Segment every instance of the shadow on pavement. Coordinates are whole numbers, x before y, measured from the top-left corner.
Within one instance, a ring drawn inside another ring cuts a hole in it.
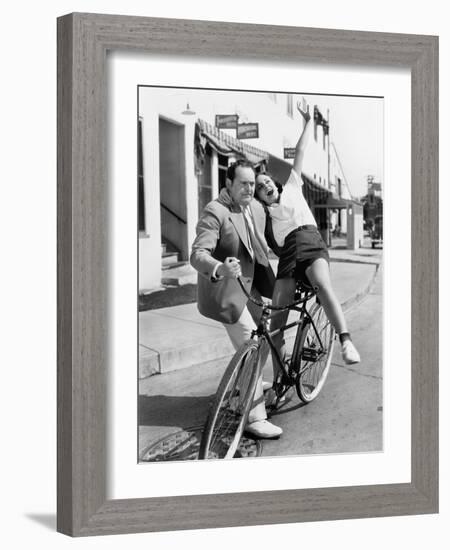
[[[138,403],[139,426],[176,426],[184,429],[198,424],[202,425],[206,418],[210,404],[215,394],[208,396],[170,396],[160,395],[150,396],[140,395]]]
[[[301,409],[306,405],[298,399],[294,389],[288,390],[286,402],[273,411],[268,410],[269,418],[272,418]]]

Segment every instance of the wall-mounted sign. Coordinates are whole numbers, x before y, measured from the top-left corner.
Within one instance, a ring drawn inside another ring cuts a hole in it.
[[[237,129],[237,139],[242,139],[259,138],[259,123],[246,123],[244,124],[238,124]]]
[[[238,116],[237,114],[233,114],[231,115],[216,115],[215,118],[215,126],[220,129],[236,129],[238,125]]]
[[[295,151],[296,151],[295,147],[290,147],[292,148],[284,148],[284,159],[294,159],[295,157]]]

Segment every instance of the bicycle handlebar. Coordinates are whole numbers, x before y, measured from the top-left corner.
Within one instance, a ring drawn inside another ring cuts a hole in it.
[[[251,302],[260,307],[266,308],[275,311],[280,311],[292,308],[300,304],[308,301],[314,294],[314,292],[306,290],[306,295],[303,297],[293,301],[293,303],[282,306],[278,306],[270,305],[260,301],[255,298],[246,290],[244,285],[240,276],[238,276],[237,279],[240,286],[242,290],[246,296]]]

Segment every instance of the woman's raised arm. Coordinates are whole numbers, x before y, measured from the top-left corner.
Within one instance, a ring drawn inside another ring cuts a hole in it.
[[[309,135],[309,131],[311,124],[311,116],[309,110],[309,106],[308,104],[305,112],[301,107],[300,102],[297,102],[297,109],[300,113],[302,117],[305,122],[302,132],[298,141],[296,145],[295,151],[295,155],[294,159],[293,168],[297,174],[301,177],[302,168],[304,153],[307,143]]]

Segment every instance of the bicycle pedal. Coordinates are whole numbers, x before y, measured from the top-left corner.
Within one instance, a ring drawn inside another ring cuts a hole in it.
[[[320,352],[319,350],[312,348],[303,348],[301,355],[302,360],[309,362],[314,362],[318,359]]]
[[[275,390],[271,390],[265,401],[266,407],[270,409],[274,409],[278,408],[278,406],[284,403],[286,399],[286,393],[287,389],[283,389],[283,390],[279,392]]]
[[[283,374],[280,381],[279,380],[280,387],[282,387],[284,391],[284,389],[289,387],[292,385],[292,381],[290,377],[284,374]]]
[[[266,410],[268,414],[269,417],[283,406],[284,406],[286,402],[286,398],[284,395],[283,397],[276,401],[272,404],[268,405],[266,405]]]

